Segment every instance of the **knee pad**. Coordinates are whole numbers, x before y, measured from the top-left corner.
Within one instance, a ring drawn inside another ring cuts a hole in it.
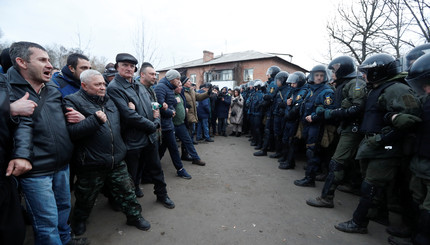
[[[313,158],[315,155],[315,153],[313,149],[308,148],[306,151],[306,155],[308,159]]]
[[[370,200],[378,194],[381,190],[382,189],[372,184],[367,182],[368,181],[363,181],[361,187],[362,197]]]

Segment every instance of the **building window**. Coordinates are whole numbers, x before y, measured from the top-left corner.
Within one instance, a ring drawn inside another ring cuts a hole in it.
[[[190,76],[190,80],[192,83],[196,83],[196,74],[191,74]]]
[[[254,69],[244,69],[244,73],[243,80],[245,81],[249,81],[253,80],[253,73]]]

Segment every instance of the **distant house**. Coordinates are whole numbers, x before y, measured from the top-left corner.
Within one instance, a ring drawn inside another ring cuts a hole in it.
[[[163,78],[166,72],[171,69],[176,69],[183,75],[188,76],[192,82],[196,83],[198,87],[202,83],[210,82],[215,83],[220,82],[222,83],[233,82],[235,86],[252,80],[259,79],[263,81],[267,81],[266,72],[269,67],[275,65],[280,67],[281,69],[290,73],[297,71],[308,72],[305,69],[284,59],[285,55],[265,53],[250,50],[252,51],[236,52],[237,53],[224,54],[214,57],[214,53],[207,51],[203,51],[203,57],[204,58],[157,70],[159,73],[159,78]]]

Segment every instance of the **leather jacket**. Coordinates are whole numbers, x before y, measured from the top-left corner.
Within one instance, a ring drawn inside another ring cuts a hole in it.
[[[111,169],[117,164],[124,159],[126,152],[126,147],[121,137],[120,122],[120,117],[119,112],[114,103],[108,96],[102,97],[90,95],[81,88],[78,92],[65,97],[65,101],[66,107],[71,107],[78,111],[86,117],[83,121],[75,124],[68,124],[68,128],[71,138],[75,143],[76,162],[78,167],[96,167],[103,166]],[[103,111],[106,115],[107,121],[103,123],[96,115],[96,111]]]
[[[128,150],[140,149],[152,143],[153,144],[157,143],[157,139],[158,139],[156,131],[160,126],[160,119],[153,118],[152,103],[151,96],[145,87],[141,84],[134,81],[132,84],[118,74],[116,74],[114,79],[109,84],[107,88],[107,92],[112,101],[114,102],[119,111],[121,119],[121,129],[123,138]],[[135,110],[129,108],[128,103],[131,102],[136,106]]]
[[[12,102],[19,99],[24,96],[27,91],[29,94],[29,99],[37,103],[39,112],[34,112],[30,119],[22,117],[20,120],[30,120],[33,125],[33,129],[29,131],[26,136],[28,140],[20,140],[19,144],[22,144],[23,150],[22,154],[31,156],[31,147],[35,155],[32,158],[32,170],[21,177],[29,177],[42,176],[52,174],[62,169],[68,165],[72,155],[73,150],[73,146],[67,130],[62,97],[56,86],[53,82],[46,83],[39,94],[35,91],[29,83],[21,76],[19,72],[12,67],[8,71],[8,81],[11,87],[10,100]],[[45,103],[40,106],[41,94],[45,96]]]

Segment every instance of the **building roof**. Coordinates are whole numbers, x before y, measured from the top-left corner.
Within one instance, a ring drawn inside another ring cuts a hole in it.
[[[290,62],[285,59],[285,55],[279,54],[264,53],[252,50],[240,52],[225,54],[223,54],[216,56],[211,60],[207,62],[203,62],[203,58],[191,61],[176,65],[168,67],[158,70],[159,71],[166,71],[172,69],[189,68],[203,66],[219,64],[226,63],[242,61],[253,60],[273,58],[278,58],[290,64],[299,68],[300,69],[305,70],[305,69],[297,65]]]

